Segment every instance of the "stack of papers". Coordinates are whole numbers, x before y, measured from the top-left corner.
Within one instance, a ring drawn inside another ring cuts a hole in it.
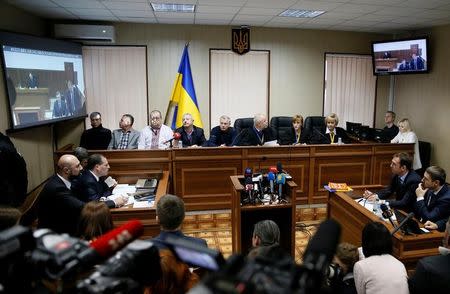
[[[133,208],[149,208],[154,206],[154,200],[150,201],[135,201],[134,197],[133,196],[136,192],[136,188],[134,185],[122,184],[118,184],[114,189],[112,195],[108,197],[108,199],[113,200],[119,196],[123,195],[128,197],[128,202],[124,205],[133,205]]]

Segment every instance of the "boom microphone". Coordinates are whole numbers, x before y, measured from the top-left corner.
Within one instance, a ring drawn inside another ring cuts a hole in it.
[[[273,172],[271,171],[270,170],[267,176],[269,181],[270,187],[270,193],[273,194],[274,194],[274,184],[275,176]]]
[[[392,219],[392,215],[393,215],[391,210],[389,209],[387,205],[383,203],[383,204],[380,205],[381,211],[382,209],[382,214],[383,218],[388,219],[394,228],[396,228],[397,227],[393,221]]]
[[[181,138],[181,134],[177,132],[175,132],[174,134],[173,132],[173,137],[170,139],[163,142],[163,144],[166,144],[172,142],[174,140],[180,140]]]

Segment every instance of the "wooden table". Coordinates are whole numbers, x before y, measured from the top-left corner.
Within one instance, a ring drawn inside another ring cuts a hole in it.
[[[122,225],[132,219],[136,219],[140,220],[143,224],[144,228],[144,232],[140,239],[148,239],[157,235],[160,233],[160,228],[158,223],[156,219],[156,204],[163,195],[167,194],[169,185],[169,171],[164,171],[158,183],[156,192],[155,205],[149,208],[134,208],[130,205],[119,208],[111,209],[111,213],[113,218],[114,225],[117,227]],[[127,175],[128,182],[120,179],[121,178],[116,178],[120,184],[135,184],[138,178],[143,178],[142,175],[135,175],[135,179],[131,175]],[[149,173],[145,176],[149,178],[156,175],[156,173]]]
[[[129,174],[135,174],[158,170],[169,171],[171,179],[169,187],[169,192],[184,198],[187,211],[225,209],[231,209],[232,193],[229,187],[229,177],[243,174],[245,168],[250,167],[256,172],[260,171],[267,172],[270,166],[276,166],[278,162],[282,163],[284,169],[290,174],[297,185],[294,192],[294,201],[296,205],[323,204],[328,203],[328,192],[322,187],[330,181],[337,182],[345,182],[351,185],[389,184],[392,175],[389,167],[393,154],[400,152],[414,153],[414,144],[396,144],[367,143],[363,144],[283,146],[275,147],[213,147],[158,150],[94,150],[89,153],[101,153],[107,158],[111,167],[110,174],[125,177]],[[55,163],[62,154],[71,153],[71,150],[64,149],[55,152]]]
[[[328,205],[328,218],[334,219],[340,223],[342,227],[341,242],[348,242],[357,246],[361,246],[361,236],[364,226],[371,221],[380,221],[392,232],[394,227],[388,222],[382,221],[373,212],[368,210],[354,200],[354,198],[360,198],[363,192],[363,188],[361,187],[351,192],[342,192],[330,193],[330,199]],[[411,236],[403,235],[400,231],[393,234],[393,255],[405,264],[407,270],[415,269],[417,261],[422,257],[434,255],[438,255],[438,248],[442,243],[443,235],[445,234],[435,231],[431,231],[430,233]],[[373,187],[369,189],[374,191]]]
[[[292,200],[294,196],[296,185],[293,181],[286,181],[284,193],[288,202],[284,204],[259,205],[247,205],[241,206],[241,195],[244,189],[243,182],[245,177],[241,176],[230,176],[232,197],[232,241],[233,253],[242,253],[246,254],[252,246],[252,238],[254,225],[261,220],[273,220],[280,227],[280,245],[293,256],[295,256],[295,205]]]

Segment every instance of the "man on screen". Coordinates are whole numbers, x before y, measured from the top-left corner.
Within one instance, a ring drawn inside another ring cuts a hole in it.
[[[425,68],[424,63],[425,65],[424,59],[420,56],[419,56],[415,53],[413,53],[412,56],[411,61],[410,59],[409,65],[411,70],[424,70]]]
[[[27,79],[26,83],[28,88],[33,89],[38,88],[38,81],[36,77],[30,72],[27,78]]]
[[[67,107],[65,99],[62,99],[61,95],[59,91],[57,91],[56,94],[56,99],[53,105],[53,118],[57,118],[67,116],[68,114]]]
[[[66,101],[69,115],[76,115],[82,113],[83,104],[84,97],[83,95],[77,86],[73,84],[71,80],[67,80],[67,89],[64,94]]]

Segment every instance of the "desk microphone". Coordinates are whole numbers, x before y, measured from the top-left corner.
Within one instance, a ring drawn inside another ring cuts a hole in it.
[[[174,134],[173,132],[173,137],[170,139],[163,142],[163,144],[171,143],[173,140],[177,140],[181,139],[181,134],[177,132],[175,132]]]
[[[270,193],[273,194],[274,194],[274,188],[275,174],[271,171],[269,171],[267,176],[269,181],[270,187]]]
[[[397,227],[393,221],[392,219],[392,215],[393,215],[391,210],[389,209],[387,205],[383,203],[383,204],[380,205],[381,211],[382,209],[382,214],[383,218],[388,219],[394,228],[398,228]]]

